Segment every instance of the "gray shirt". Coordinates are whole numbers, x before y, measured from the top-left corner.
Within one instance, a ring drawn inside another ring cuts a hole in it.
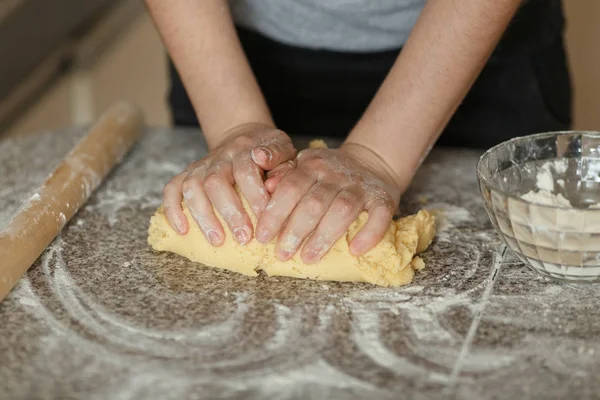
[[[427,0],[229,0],[233,18],[237,24],[260,33],[269,38],[293,46],[336,51],[363,52],[389,50],[401,47],[407,39]]]

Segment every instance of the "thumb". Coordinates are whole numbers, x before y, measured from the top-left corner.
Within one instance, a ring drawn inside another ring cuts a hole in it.
[[[284,177],[296,167],[296,162],[293,160],[281,164],[272,170],[267,174],[267,178],[264,184],[268,192],[272,194],[274,193],[276,188]]]
[[[251,153],[252,159],[260,168],[266,171],[272,170],[281,164],[294,159],[296,157],[297,151],[288,137],[280,139],[279,138],[267,143],[253,149]]]

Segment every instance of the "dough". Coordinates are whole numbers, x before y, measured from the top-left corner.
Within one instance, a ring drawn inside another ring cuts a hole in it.
[[[428,211],[420,211],[415,215],[392,221],[386,234],[377,246],[362,256],[356,257],[349,252],[349,243],[365,224],[368,218],[367,212],[362,212],[345,233],[319,262],[308,265],[301,260],[301,247],[291,260],[283,262],[276,257],[275,252],[276,239],[264,246],[254,239],[245,246],[240,245],[234,240],[225,223],[215,210],[215,214],[228,234],[222,246],[213,248],[194,221],[184,203],[184,212],[191,228],[184,237],[176,233],[168,224],[162,205],[151,218],[148,241],[154,250],[172,252],[204,265],[228,270],[255,277],[260,270],[271,276],[281,276],[319,280],[365,282],[383,286],[401,286],[412,282],[415,270],[422,270],[425,266],[423,259],[414,256],[424,251],[431,243],[435,235],[435,219]],[[244,207],[255,227],[257,221],[245,198],[236,186]],[[317,139],[310,142],[310,148],[328,148],[324,140]]]
[[[254,239],[245,246],[240,245],[234,240],[225,223],[215,211],[227,234],[223,246],[213,247],[204,236],[184,206],[184,212],[190,223],[189,233],[183,236],[177,234],[167,222],[162,205],[151,218],[148,241],[154,250],[172,252],[204,265],[228,270],[255,277],[260,270],[271,276],[282,276],[320,280],[365,282],[383,286],[398,286],[410,283],[414,275],[414,270],[421,270],[425,266],[423,260],[414,256],[422,252],[429,246],[435,234],[435,222],[433,216],[426,211],[391,222],[387,234],[377,246],[362,256],[356,257],[349,252],[349,242],[365,224],[368,217],[367,212],[362,212],[349,228],[346,234],[337,241],[329,252],[317,263],[308,265],[301,261],[300,249],[293,258],[285,262],[278,260],[275,254],[275,238],[270,244],[262,245]],[[240,196],[244,206],[254,225],[257,220],[244,197]]]

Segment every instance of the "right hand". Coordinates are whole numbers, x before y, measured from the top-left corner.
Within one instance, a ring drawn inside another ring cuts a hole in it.
[[[214,246],[221,246],[225,237],[225,232],[213,210],[213,206],[228,226],[236,241],[243,245],[251,241],[254,234],[252,224],[234,187],[235,183],[248,201],[255,215],[258,219],[270,200],[270,193],[266,190],[263,180],[264,172],[271,170],[283,163],[293,160],[297,153],[289,137],[283,132],[268,125],[251,123],[237,126],[224,134],[225,139],[204,158],[189,165],[185,171],[175,176],[165,187],[163,192],[165,212],[168,222],[180,235],[188,233],[189,223],[183,212],[182,203],[183,199],[192,216],[209,242]]]

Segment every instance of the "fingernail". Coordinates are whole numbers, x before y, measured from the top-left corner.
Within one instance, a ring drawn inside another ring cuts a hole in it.
[[[220,236],[216,231],[212,230],[208,232],[208,234],[209,242],[214,246],[219,244],[220,240]]]
[[[184,233],[183,223],[177,214],[176,213],[173,217],[176,231],[181,235],[185,234]]]
[[[234,229],[234,234],[238,242],[243,245],[247,243],[249,239],[249,235],[246,229],[242,227]]]
[[[277,253],[278,257],[281,261],[286,261],[290,258],[291,254],[290,252],[281,250]]]
[[[362,247],[362,243],[355,240],[356,241],[352,241],[350,245],[350,253],[355,256],[358,256],[361,252]]]
[[[290,253],[294,252],[298,246],[300,242],[300,238],[295,234],[293,233],[289,233],[283,237],[280,242],[279,247],[281,252]]]
[[[252,157],[256,163],[266,163],[271,161],[272,159],[272,155],[271,153],[268,149],[261,147],[255,149],[252,153]]]
[[[269,240],[269,233],[267,230],[263,229],[258,232],[257,231],[256,237],[259,242],[263,244],[266,244]]]
[[[312,263],[316,261],[317,257],[317,253],[311,250],[309,250],[305,252],[303,259],[306,263]]]
[[[266,161],[269,162],[272,160],[272,154],[268,149],[264,148],[259,148],[259,149],[262,153],[263,154]]]

